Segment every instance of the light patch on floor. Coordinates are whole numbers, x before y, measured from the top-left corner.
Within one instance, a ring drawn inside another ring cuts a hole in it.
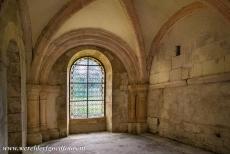
[[[44,147],[48,146],[51,147],[59,147],[63,146],[68,147],[73,147],[82,148],[77,151],[52,151],[40,152],[36,151],[32,152],[24,152],[24,154],[82,154],[212,154],[211,152],[205,151],[201,149],[190,146],[174,141],[149,134],[137,135],[126,134],[116,133],[110,133],[104,132],[102,133],[92,133],[88,134],[72,135],[66,138],[56,140],[45,143],[39,146]]]

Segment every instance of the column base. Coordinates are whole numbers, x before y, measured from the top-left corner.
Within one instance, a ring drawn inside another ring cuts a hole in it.
[[[32,146],[33,145],[37,145],[42,143],[42,137],[41,133],[30,133],[28,134],[27,135],[27,145]]]
[[[48,131],[47,130],[43,130],[42,133],[42,141],[45,142],[50,140],[50,136]]]
[[[49,132],[50,139],[58,139],[60,134],[59,133],[58,129],[50,129]]]
[[[128,123],[128,132],[132,134],[138,134],[145,133],[147,130],[147,124],[145,123]]]
[[[135,134],[136,134],[136,123],[128,123],[128,133]]]
[[[141,134],[147,132],[147,123],[138,123],[136,124],[137,134]]]

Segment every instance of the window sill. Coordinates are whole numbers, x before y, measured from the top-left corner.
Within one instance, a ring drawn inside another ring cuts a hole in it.
[[[70,123],[97,123],[104,122],[106,118],[104,117],[100,117],[102,118],[95,118],[81,119],[70,119]]]

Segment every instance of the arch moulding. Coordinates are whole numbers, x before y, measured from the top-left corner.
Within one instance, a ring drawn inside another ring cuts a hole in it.
[[[32,83],[37,84],[47,84],[48,75],[56,61],[66,52],[72,49],[82,46],[93,46],[101,48],[108,50],[112,53],[119,59],[120,59],[122,63],[125,67],[129,75],[130,83],[140,83],[142,80],[141,76],[144,71],[140,69],[140,65],[137,63],[138,59],[132,50],[127,43],[117,36],[107,31],[101,29],[89,28],[84,28],[76,30],[65,33],[61,36],[48,45],[42,55],[36,55],[32,65],[31,73],[31,77],[30,79]]]
[[[206,7],[205,6],[203,3],[199,2],[194,2],[184,7],[171,16],[161,27],[160,29],[154,38],[151,45],[150,51],[148,55],[148,59],[147,64],[148,73],[150,73],[150,69],[152,64],[153,58],[156,53],[159,49],[159,46],[161,41],[165,35],[175,23],[181,19],[191,14],[195,11]]]

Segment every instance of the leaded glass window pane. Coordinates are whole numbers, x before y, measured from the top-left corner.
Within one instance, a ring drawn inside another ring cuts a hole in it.
[[[75,65],[76,64],[72,65],[71,72],[70,82],[83,83],[87,83],[87,66],[83,66]]]
[[[89,115],[88,113],[89,118],[94,118],[99,116],[102,117],[104,116],[104,101],[91,101],[87,102],[89,103]]]
[[[103,117],[104,115],[104,92],[105,84],[104,82],[105,78],[105,74],[104,69],[100,62],[97,60],[91,57],[85,57],[77,60],[72,64],[70,72],[70,88],[69,86],[70,92],[70,118],[73,119],[79,119],[92,118]]]
[[[77,102],[70,102],[70,110],[71,108],[70,113],[70,118],[72,119],[76,119],[76,118],[80,119],[84,119],[87,118],[87,101],[79,101]]]
[[[87,100],[87,84],[70,84],[70,100],[73,101]]]
[[[104,94],[104,84],[97,84],[92,83],[88,84],[88,99],[91,100],[103,100]]]
[[[89,82],[92,83],[103,83],[104,81],[104,72],[101,70],[103,70],[102,66],[89,66],[88,68]]]

